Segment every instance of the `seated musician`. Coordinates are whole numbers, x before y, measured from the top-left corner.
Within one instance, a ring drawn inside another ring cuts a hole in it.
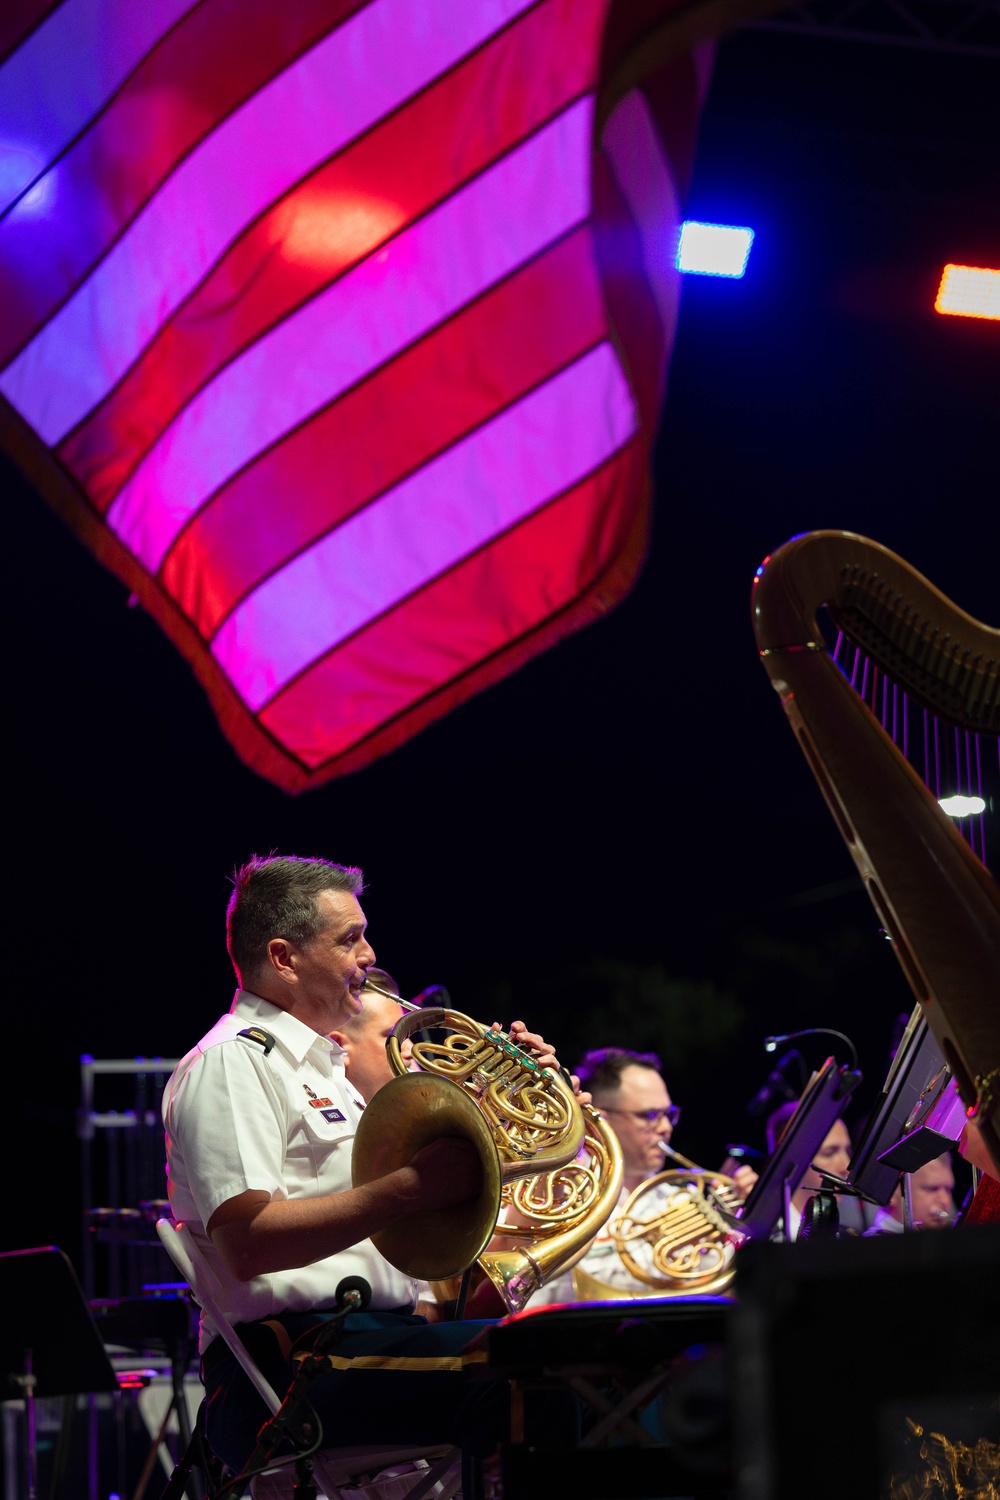
[[[368,1311],[349,1316],[332,1364],[308,1389],[323,1424],[325,1445],[455,1443],[467,1452],[491,1449],[507,1427],[509,1395],[505,1383],[463,1382],[461,1351],[481,1323],[429,1324],[414,1314],[416,1283],[383,1260],[368,1236],[413,1211],[464,1202],[478,1193],[481,1169],[468,1142],[442,1138],[419,1150],[408,1164],[361,1187],[351,1187],[351,1148],[364,1100],[345,1078],[343,1048],[328,1038],[362,1010],[361,990],[374,958],[360,901],[362,872],[316,859],[255,857],[236,873],[228,913],[228,946],[240,986],[231,1009],[182,1060],[164,1092],[170,1198],[174,1216],[186,1223],[219,1280],[221,1306],[280,1397],[291,1383],[290,1353],[311,1346],[345,1276],[361,1276],[373,1289]],[[244,1467],[267,1412],[241,1368],[205,1317],[201,1341],[209,1443],[231,1470]],[[557,1065],[552,1050],[516,1021],[510,1033],[545,1065]]]
[[[955,1182],[951,1156],[945,1153],[926,1163],[910,1174],[911,1227],[915,1230],[932,1230],[950,1227],[954,1222],[956,1210],[953,1196]],[[865,1232],[869,1236],[888,1233],[901,1233],[905,1229],[902,1185],[896,1189],[888,1205],[876,1210],[871,1228]]]
[[[610,1046],[587,1053],[576,1070],[582,1087],[591,1094],[594,1104],[605,1114],[622,1148],[625,1171],[619,1209],[634,1190],[644,1182],[672,1165],[663,1148],[669,1143],[681,1111],[672,1100],[661,1072],[661,1060],[654,1054]],[[595,1238],[578,1268],[621,1294],[650,1289],[636,1279],[620,1259],[614,1246],[615,1215]],[[531,1305],[579,1300],[574,1291],[572,1270],[555,1278],[532,1298]],[[743,1165],[732,1175],[740,1196],[746,1198],[757,1178],[751,1167]]]
[[[811,1198],[819,1191],[822,1179],[820,1173],[825,1171],[842,1178],[847,1174],[853,1149],[850,1135],[844,1119],[837,1119],[832,1126],[812,1159],[820,1171],[808,1168],[791,1196],[791,1231],[788,1237],[793,1240],[799,1238],[804,1213]],[[773,1155],[798,1105],[798,1100],[784,1104],[767,1119],[767,1141],[769,1155]],[[849,1235],[862,1233],[865,1227],[859,1200],[837,1195],[837,1203],[841,1231]],[[783,1238],[780,1228],[771,1238]]]

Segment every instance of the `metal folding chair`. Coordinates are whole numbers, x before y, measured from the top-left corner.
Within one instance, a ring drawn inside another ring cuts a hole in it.
[[[373,1445],[324,1449],[312,1456],[316,1485],[326,1500],[337,1500],[342,1490],[357,1492],[367,1476],[408,1463],[421,1464],[411,1475],[399,1476],[401,1494],[403,1482],[412,1478],[412,1486],[405,1490],[405,1500],[454,1500],[461,1481],[460,1452],[453,1446],[440,1444],[423,1446]],[[185,1224],[161,1218],[156,1227],[161,1242],[190,1288],[197,1303],[205,1311],[272,1414],[278,1411],[281,1401],[238,1336],[234,1327],[219,1307],[217,1295],[221,1289],[218,1279]],[[261,1484],[251,1481],[251,1493],[258,1500],[278,1500],[285,1495],[291,1496],[295,1460],[284,1460],[261,1476]]]

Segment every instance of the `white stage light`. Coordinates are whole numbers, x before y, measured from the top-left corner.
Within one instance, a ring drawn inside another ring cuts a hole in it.
[[[978,796],[968,796],[960,794],[955,794],[950,796],[939,799],[939,804],[948,816],[958,819],[980,814],[985,811],[985,800]]]
[[[677,269],[685,273],[739,278],[744,275],[755,232],[749,228],[706,223],[697,221],[685,221],[682,225],[676,260]]]

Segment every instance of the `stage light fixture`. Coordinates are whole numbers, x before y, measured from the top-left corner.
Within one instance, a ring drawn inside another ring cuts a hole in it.
[[[739,278],[744,275],[755,232],[749,228],[692,221],[682,223],[675,266],[683,273]]]
[[[1000,269],[965,266],[949,263],[944,268],[934,308],[939,313],[957,316],[996,320],[1000,320]]]
[[[985,802],[982,797],[955,794],[939,799],[939,804],[944,812],[950,817],[958,819],[981,814],[985,811]]]

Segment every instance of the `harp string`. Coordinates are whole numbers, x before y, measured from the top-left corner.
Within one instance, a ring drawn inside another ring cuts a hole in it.
[[[945,724],[935,713],[911,702],[909,695],[839,629],[830,655],[905,758],[939,800],[950,795],[977,796],[984,802],[984,812],[955,819],[960,833],[983,864],[987,866],[986,821],[992,806],[1000,803],[1000,740],[997,744],[997,779],[984,772],[984,759],[980,733]]]

